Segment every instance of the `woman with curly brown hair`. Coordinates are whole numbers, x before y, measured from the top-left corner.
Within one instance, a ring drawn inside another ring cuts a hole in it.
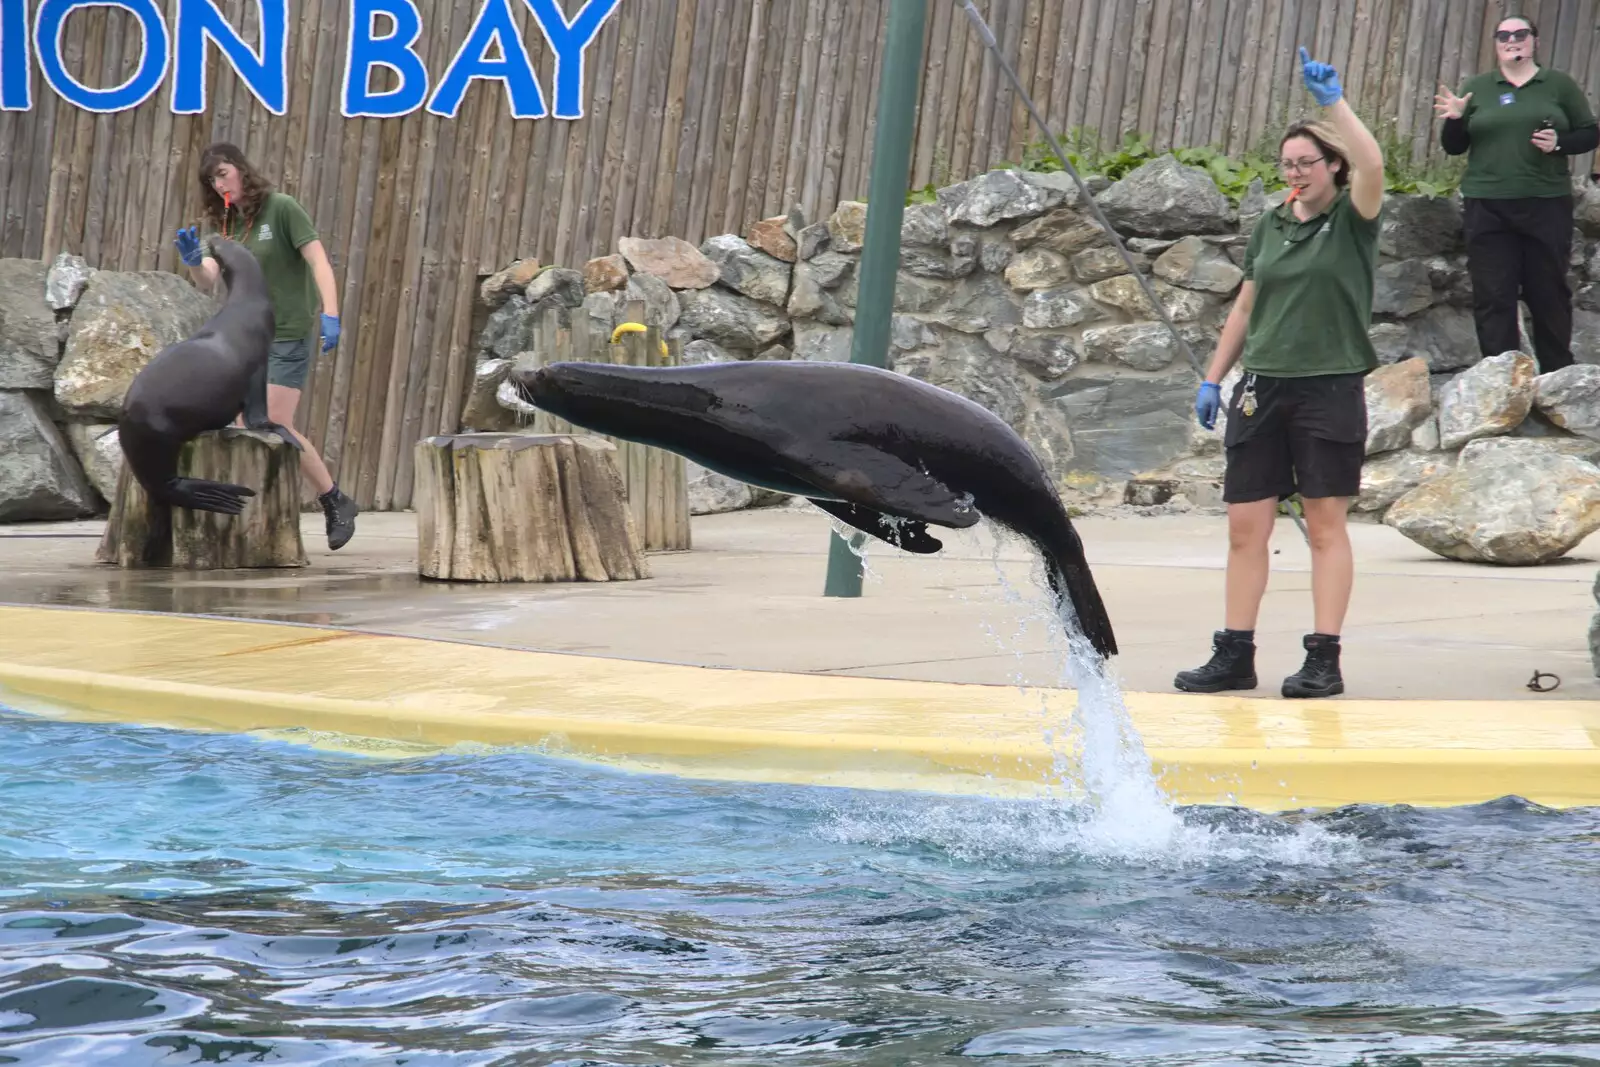
[[[207,220],[218,234],[236,240],[250,250],[262,267],[274,311],[277,329],[268,362],[268,413],[271,420],[291,429],[301,444],[301,471],[315,488],[326,517],[329,548],[339,549],[353,536],[358,509],[354,501],[337,487],[320,455],[292,422],[309,370],[312,329],[321,303],[320,325],[321,349],[325,353],[336,345],[340,332],[336,285],[327,254],[306,211],[293,197],[275,191],[234,145],[217,142],[203,151],[198,172]],[[221,273],[194,226],[178,231],[175,245],[200,289],[213,290]]]

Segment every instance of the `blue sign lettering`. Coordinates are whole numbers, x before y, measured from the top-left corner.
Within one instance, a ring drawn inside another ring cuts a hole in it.
[[[34,41],[44,79],[61,97],[81,109],[98,113],[109,113],[137,107],[156,91],[167,70],[170,42],[164,19],[152,0],[42,0],[37,13]],[[119,7],[132,13],[141,23],[143,52],[137,68],[127,82],[109,89],[93,89],[76,80],[66,69],[62,53],[63,33],[67,16],[75,9],[97,6]]]
[[[31,51],[29,47],[26,19],[25,0],[0,0],[0,110],[26,111],[31,109]]]
[[[350,36],[347,49],[345,77],[341,112],[347,118],[363,117],[386,118],[406,115],[421,106],[428,90],[428,72],[414,48],[422,33],[422,19],[412,0],[351,0]],[[400,87],[383,93],[373,93],[369,87],[373,67],[384,67],[394,72],[400,80]],[[383,36],[375,34],[376,21],[379,15],[388,15],[393,31]]]
[[[205,46],[207,38],[215,42],[237,75],[269,111],[280,116],[286,113],[287,15],[285,0],[257,0],[260,26],[261,53],[259,57],[252,52],[211,0],[179,0],[176,28],[176,58],[171,110],[180,114],[204,113],[208,101]]]
[[[532,61],[518,32],[507,0],[485,0],[479,13],[428,106],[431,113],[454,118],[470,80],[478,79],[503,81],[510,97],[513,118],[543,118],[548,112],[532,68]],[[485,54],[492,44],[497,45],[501,59],[489,60]]]

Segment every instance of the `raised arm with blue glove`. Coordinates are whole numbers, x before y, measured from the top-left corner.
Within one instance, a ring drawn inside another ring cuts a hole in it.
[[[185,265],[194,268],[198,267],[204,262],[196,226],[191,226],[186,229],[178,229],[174,243],[178,250],[182,261]]]
[[[1302,64],[1302,73],[1306,86],[1320,106],[1327,107],[1337,103],[1342,97],[1343,93],[1337,72],[1330,64],[1312,61],[1304,45],[1299,47],[1299,54]]]

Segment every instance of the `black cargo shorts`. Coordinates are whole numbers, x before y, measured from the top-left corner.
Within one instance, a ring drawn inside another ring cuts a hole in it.
[[[1367,431],[1367,411],[1362,373],[1285,378],[1246,373],[1235,386],[1228,402],[1224,444],[1226,455],[1223,497],[1225,503],[1245,503],[1272,498],[1282,500],[1297,492],[1302,498],[1353,497],[1359,494]],[[1244,414],[1245,397],[1254,392],[1253,414]]]

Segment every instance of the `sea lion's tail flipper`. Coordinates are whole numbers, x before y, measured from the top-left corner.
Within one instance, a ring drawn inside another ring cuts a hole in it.
[[[298,451],[304,451],[297,436],[286,427],[275,422],[267,421],[259,425],[248,425],[250,429],[276,433],[283,441],[289,444]]]
[[[1073,536],[1073,546],[1075,550],[1064,558],[1062,553],[1046,552],[1046,567],[1052,589],[1059,602],[1070,601],[1075,613],[1078,626],[1095,650],[1103,657],[1118,655],[1118,648],[1110,619],[1077,538]]]
[[[853,527],[905,551],[920,554],[936,554],[942,547],[942,542],[928,533],[926,524],[918,521],[893,518],[859,505],[837,501],[808,498],[814,505]]]
[[[254,497],[255,491],[247,486],[224,483],[202,479],[176,478],[167,484],[164,494],[165,503],[190,509],[236,515],[242,513],[245,497]]]

